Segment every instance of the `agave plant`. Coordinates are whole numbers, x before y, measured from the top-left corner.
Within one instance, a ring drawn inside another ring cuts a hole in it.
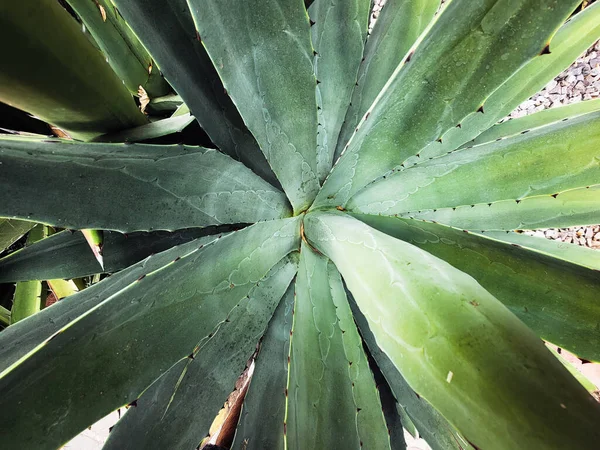
[[[416,430],[436,449],[593,449],[599,444],[600,406],[543,343],[542,338],[591,361],[600,361],[600,256],[591,250],[529,237],[518,230],[598,223],[600,200],[600,101],[585,102],[499,123],[513,108],[538,91],[600,36],[600,4],[579,10],[580,0],[448,0],[388,0],[369,35],[370,0],[128,0],[69,2],[93,36],[84,35],[75,20],[53,0],[3,3],[0,7],[0,34],[5,52],[0,73],[0,98],[58,127],[73,139],[18,134],[0,139],[0,217],[73,230],[91,230],[103,246],[104,269],[96,262],[80,232],[62,231],[0,259],[0,283],[77,277],[104,272],[112,275],[0,332],[0,426],[3,449],[56,448],[110,412],[129,404],[104,445],[108,449],[194,449],[202,443],[213,420],[253,354],[254,371],[232,445],[235,449],[405,448],[403,429]],[[151,123],[136,107],[131,95],[139,84],[157,110],[183,100],[210,140],[204,146],[131,143],[174,131],[172,119]]]

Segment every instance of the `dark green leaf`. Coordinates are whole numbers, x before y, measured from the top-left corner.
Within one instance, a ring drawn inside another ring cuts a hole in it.
[[[79,25],[57,1],[34,2],[4,1],[0,4],[0,40],[2,44],[2,59],[0,63],[0,101],[28,112],[67,131],[72,137],[86,140],[101,134],[143,124],[147,120],[137,107],[130,93],[96,49],[81,31]]]
[[[301,1],[277,0],[188,0],[199,35],[228,93],[232,98],[249,129],[253,134],[282,185],[296,213],[303,211],[309,207],[319,188],[316,164],[317,108],[315,94],[316,83],[312,65],[313,54],[307,14]]]
[[[83,229],[106,229],[127,232],[145,230],[171,230],[229,223],[249,223],[289,216],[290,210],[284,195],[240,163],[217,151],[198,147],[107,144],[79,144],[72,141],[20,139],[3,138],[0,143],[0,187],[5,197],[0,207],[0,215],[37,221],[66,228]],[[51,178],[38,177],[39,173],[53,173]]]
[[[0,283],[33,280],[64,279],[78,278],[104,272],[109,273],[115,272],[130,266],[155,253],[161,252],[205,235],[207,243],[216,236],[211,235],[228,230],[221,229],[230,227],[207,228],[195,228],[170,232],[159,231],[146,233],[139,232],[126,235],[116,232],[105,231],[103,249],[104,269],[101,268],[91,251],[82,233],[67,231],[57,233],[35,244],[22,249],[0,259]]]
[[[165,77],[190,108],[191,112],[212,140],[222,151],[239,160],[272,184],[276,185],[277,181],[266,160],[227,94],[195,30],[194,24],[185,0],[114,0],[114,3],[158,64]]]
[[[175,365],[136,400],[136,407],[130,409],[111,432],[104,449],[115,449],[182,448],[194,449],[208,433],[211,424],[230,392],[234,390],[236,381],[255,349],[276,307],[297,271],[297,255],[291,255],[272,268],[230,312],[225,320],[217,325],[208,337],[203,338],[189,356]]]
[[[100,136],[94,139],[94,142],[138,142],[168,135],[183,131],[189,125],[194,121],[194,117],[189,114],[186,114],[160,120],[134,128]]]
[[[100,301],[94,307],[72,321],[0,374],[0,388],[3,393],[0,403],[0,429],[8,449],[37,448],[56,448],[109,412],[138,398],[143,391],[179,360],[193,352],[195,345],[211,332],[269,271],[282,258],[296,250],[299,237],[299,220],[295,218],[257,224],[226,236],[208,246],[192,249],[181,257],[141,277]],[[83,300],[95,294],[86,290],[63,301],[79,298]],[[7,336],[1,333],[0,344],[6,345]],[[52,306],[37,315],[53,310]]]

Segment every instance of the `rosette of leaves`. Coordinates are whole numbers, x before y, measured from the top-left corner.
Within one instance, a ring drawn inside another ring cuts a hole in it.
[[[98,138],[92,116],[80,141],[20,135],[0,139],[0,216],[77,230],[103,230],[106,279],[9,327],[0,334],[0,427],[5,448],[56,448],[111,411],[130,404],[105,444],[105,449],[197,448],[249,359],[255,354],[255,367],[232,446],[247,449],[405,448],[402,428],[417,430],[435,449],[596,449],[600,408],[590,394],[543,344],[542,338],[593,362],[600,360],[599,256],[590,250],[529,237],[517,230],[597,223],[600,200],[600,104],[593,100],[497,124],[516,106],[539,90],[600,36],[600,6],[579,10],[579,0],[450,0],[388,0],[369,36],[370,0],[313,1],[308,7],[300,0],[114,0],[116,7],[211,141],[205,148],[188,145],[132,144],[122,120],[111,139]],[[78,277],[101,271],[80,234],[63,231],[0,260],[1,282]],[[69,119],[62,128],[79,126]],[[1,21],[17,20],[3,13]]]

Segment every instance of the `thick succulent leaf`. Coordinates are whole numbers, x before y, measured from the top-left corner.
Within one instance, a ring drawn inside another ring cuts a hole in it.
[[[41,281],[24,281],[16,284],[11,313],[11,325],[40,311],[42,304],[42,285]],[[28,233],[27,240],[27,245],[32,245],[47,236],[47,229],[44,225],[38,224]]]
[[[550,41],[549,46],[550,53],[533,59],[522,67],[486,99],[483,107],[485,112],[472,114],[464,118],[461,122],[461,126],[448,129],[442,137],[442,142],[431,142],[420,153],[420,158],[411,158],[407,163],[419,162],[438,155],[442,155],[455,149],[494,125],[498,121],[507,115],[523,102],[543,88],[546,84],[567,67],[600,37],[600,4],[594,4],[579,13],[562,26]]]
[[[61,5],[54,1],[30,2],[8,2],[0,4],[0,39],[3,56],[0,65],[0,101],[28,112],[41,119],[69,132],[73,138],[88,139],[101,134],[146,123],[146,118],[138,109],[131,95],[102,56],[86,37],[78,24]]]
[[[211,332],[269,271],[277,262],[296,249],[299,236],[299,220],[295,218],[258,224],[228,235],[210,245],[193,249],[181,257],[141,277],[100,301],[92,308],[63,327],[48,340],[44,341],[1,374],[0,387],[4,394],[0,402],[0,428],[9,448],[55,448],[109,412],[138,398],[143,391],[179,360],[193,352],[195,345]],[[88,299],[95,294],[88,289],[63,301]],[[6,345],[6,338],[2,332],[0,342]],[[40,413],[31,420],[32,409]],[[26,319],[23,323],[26,333],[29,324]],[[41,316],[53,306],[36,315]]]
[[[506,200],[496,202],[491,205],[485,204],[467,205],[454,208],[449,208],[411,213],[407,217],[447,224],[457,228],[481,231],[550,228],[563,228],[580,225],[592,225],[598,223],[598,212],[600,208],[600,184],[587,187],[565,191],[556,196],[552,195],[544,195],[527,197],[520,201]]]
[[[67,228],[81,229],[86,228],[115,230],[125,232],[162,229],[167,230],[231,223],[247,223],[284,217],[291,214],[285,196],[242,164],[217,151],[198,147],[109,144],[82,144],[71,141],[3,138],[0,142],[0,188],[6,197],[0,208],[0,215],[31,220]],[[51,180],[40,178],[38,173],[53,173]],[[51,182],[51,190],[44,185]]]
[[[344,123],[340,132],[335,151],[335,160],[339,157],[355,130],[360,120],[377,97],[393,73],[430,22],[440,5],[440,0],[387,0],[379,14],[377,21],[365,45],[364,58],[359,71],[357,84],[352,95],[352,100],[347,112]]]
[[[595,256],[592,249],[573,257],[573,249],[569,258],[563,256],[566,252],[540,249],[541,245],[524,238],[527,242],[518,242],[504,233],[500,241],[497,233],[479,235],[432,223],[400,218],[357,215],[359,219],[383,232],[414,245],[448,262],[458,269],[472,276],[487,290],[503,303],[539,336],[586,359],[600,361],[600,306],[597,301],[600,284],[600,272],[588,267]]]
[[[310,39],[309,22],[305,8],[300,0],[233,0],[226,2],[215,0],[187,0],[200,37],[224,85],[248,127],[255,137],[288,196],[295,212],[301,212],[309,207],[319,188],[316,163],[317,109],[315,93],[316,83],[312,65],[313,51]]]
[[[110,0],[67,0],[68,4],[73,8],[106,57],[107,61],[132,94],[137,95],[139,86],[143,88],[151,98],[164,95],[170,92],[170,87],[162,77],[159,70],[155,67],[151,58],[146,50],[124,20]]]
[[[35,226],[35,222],[15,220],[0,218],[0,253],[9,247]]]
[[[11,316],[11,311],[6,308],[0,305],[0,327],[4,327],[9,325],[10,324]]]
[[[317,140],[317,170],[320,181],[324,180],[331,168],[337,141],[356,82],[358,69],[362,58],[367,31],[370,6],[370,0],[345,0],[337,2],[330,0],[317,0],[307,9],[312,24],[311,31],[312,42],[315,51],[314,64],[314,72],[319,83],[317,87],[317,98],[319,122]]]
[[[518,232],[489,231],[482,234],[485,237],[508,243],[552,257],[590,269],[600,271],[600,252],[593,249],[570,243],[533,236]]]
[[[164,76],[189,107],[191,112],[211,139],[222,151],[239,160],[273,185],[278,183],[255,140],[249,132],[224,89],[219,77],[197,35],[194,24],[185,0],[114,0],[113,2],[155,60]]]
[[[141,396],[112,430],[104,449],[146,449],[151,448],[194,449],[208,433],[211,424],[254,351],[269,322],[280,300],[284,295],[297,270],[297,255],[292,254],[273,267],[230,312],[223,322],[219,323],[211,333],[200,341],[190,356],[180,361],[144,392]]]
[[[585,188],[598,182],[600,159],[600,112],[591,112],[567,121],[560,121],[506,138],[459,150],[444,156],[398,171],[370,185],[351,199],[346,206],[350,210],[367,214],[402,215],[427,219],[467,229],[494,230],[541,227],[554,225],[595,223],[594,214],[598,207],[597,188]],[[564,197],[575,199],[574,203],[567,202]]]
[[[521,133],[527,133],[538,128],[553,125],[561,121],[566,121],[585,114],[600,111],[600,99],[585,101],[564,106],[548,109],[529,115],[514,119],[510,119],[495,125],[479,135],[473,140],[460,147],[467,148],[517,135]]]
[[[316,254],[310,247],[303,243],[296,285],[296,298],[291,342],[286,414],[286,446],[291,449],[318,448],[359,448],[361,441],[366,448],[389,448],[389,437],[374,381],[356,329],[339,274],[333,265],[328,269],[328,259]]]
[[[194,228],[169,232],[160,231],[152,232],[138,232],[126,235],[116,232],[104,232],[103,254],[104,268],[102,268],[90,250],[85,238],[81,232],[62,231],[43,240],[0,259],[0,283],[31,280],[66,279],[78,278],[104,272],[111,273],[126,268],[151,255],[204,236],[203,242],[209,242],[217,236],[210,236],[223,231],[221,227],[210,227],[206,228]]]
[[[138,142],[165,136],[183,131],[189,125],[194,121],[194,117],[188,113],[145,124],[134,128],[100,136],[94,139],[94,142]]]
[[[405,414],[420,434],[434,450],[466,450],[472,448],[447,420],[423,398],[416,394],[386,354],[379,347],[364,315],[360,310],[350,292],[348,292],[350,303],[356,324],[370,353],[389,386],[397,402],[401,414]],[[403,423],[408,430],[411,424]]]
[[[147,105],[145,111],[151,115],[162,116],[168,115],[174,113],[180,106],[184,104],[180,96],[176,94],[167,94],[167,95],[150,99],[150,101]]]
[[[503,305],[472,278],[444,261],[410,244],[390,237],[345,214],[332,212],[307,215],[304,221],[307,239],[336,264],[365,317],[378,345],[388,356],[414,390],[425,398],[476,447],[488,449],[527,448],[545,449],[566,448],[592,448],[600,437],[596,424],[600,418],[600,406],[545,347],[539,338]]]
[[[25,281],[16,284],[13,302],[13,305],[11,309],[11,325],[34,314],[40,311],[41,307],[42,283],[39,281]]]
[[[290,288],[277,307],[260,344],[259,351],[255,359],[255,367],[243,405],[234,441],[231,448],[236,450],[257,449],[284,450],[284,427],[286,407],[285,391],[287,387],[289,346],[292,326],[295,296],[294,289]]]
[[[76,284],[73,280],[55,279],[50,279],[46,281],[48,285],[57,300],[60,300],[76,293],[80,291]]]
[[[150,257],[104,280],[89,287],[83,292],[55,304],[25,321],[17,324],[4,331],[0,340],[0,371],[4,371],[14,363],[34,349],[42,342],[46,341],[60,330],[68,325],[76,318],[81,316],[106,299],[130,286],[143,275],[160,269],[175,260],[195,250],[201,245],[207,246],[218,241],[220,237],[214,236],[209,239],[203,238],[174,247]]]
[[[328,206],[344,206],[348,199],[367,184],[403,163],[408,157],[418,154],[428,144],[442,137],[446,131],[457,126],[469,115],[477,112],[489,96],[524,64],[536,57],[541,58],[546,45],[559,27],[580,2],[575,0],[483,0],[475,3],[470,0],[453,0],[437,18],[414,52],[408,55],[398,67],[359,125],[347,148],[323,186],[313,208]]]

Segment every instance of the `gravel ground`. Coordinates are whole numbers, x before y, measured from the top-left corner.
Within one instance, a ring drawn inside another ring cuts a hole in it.
[[[509,115],[509,118],[517,118],[543,110],[581,101],[595,99],[600,97],[600,40],[576,60],[574,64],[564,71],[547,85],[544,89],[523,103]],[[591,225],[593,226],[558,229],[527,230],[526,233],[532,235],[574,244],[600,250],[600,225]]]

